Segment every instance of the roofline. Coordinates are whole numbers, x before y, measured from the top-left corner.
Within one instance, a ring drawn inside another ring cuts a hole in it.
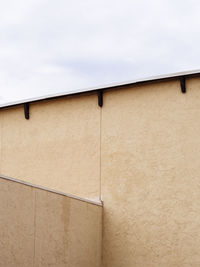
[[[152,82],[156,82],[170,80],[175,80],[180,78],[183,77],[187,78],[200,76],[200,70],[194,70],[192,71],[178,72],[169,74],[154,76],[149,77],[145,78],[137,79],[130,81],[123,82],[119,83],[113,83],[109,84],[90,88],[73,90],[71,91],[54,94],[47,95],[39,97],[27,99],[24,99],[19,101],[13,102],[9,102],[4,104],[0,104],[0,109],[16,106],[25,104],[26,103],[32,103],[47,100],[53,100],[53,99],[65,97],[70,96],[87,93],[103,90],[116,89],[120,87],[132,86],[133,85],[142,84]]]

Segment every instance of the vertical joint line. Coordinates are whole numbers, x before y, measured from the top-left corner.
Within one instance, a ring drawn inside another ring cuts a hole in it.
[[[181,91],[182,93],[186,93],[186,87],[185,76],[182,76],[180,79]]]
[[[102,109],[100,109],[100,145],[99,149],[100,149],[99,153],[100,151],[99,156],[100,157],[99,164],[99,169],[100,167],[99,172],[100,172],[99,177],[99,185],[100,201],[102,201],[102,187],[101,189],[102,185]]]
[[[28,120],[30,118],[29,109],[29,103],[25,103],[24,106],[24,114],[26,119]]]
[[[102,107],[103,105],[103,90],[98,90],[98,103],[99,107]]]
[[[34,189],[35,193],[34,202],[34,239],[33,246],[34,244],[33,251],[34,249],[33,256],[33,267],[35,267],[35,263],[36,249],[36,200],[37,202],[36,197],[37,192],[36,190],[38,189]]]

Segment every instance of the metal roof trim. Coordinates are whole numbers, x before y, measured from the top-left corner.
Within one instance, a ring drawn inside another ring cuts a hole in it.
[[[200,77],[200,70],[192,70],[194,71],[190,71],[178,72],[169,74],[154,76],[149,77],[145,78],[141,78],[130,81],[126,81],[119,83],[112,83],[105,85],[98,86],[89,88],[73,90],[71,91],[63,92],[55,94],[51,94],[38,97],[35,98],[25,99],[13,102],[3,103],[5,104],[0,104],[0,109],[20,105],[27,103],[31,103],[46,100],[50,100],[52,99],[64,97],[72,95],[80,94],[94,92],[100,90],[113,89],[121,87],[133,85],[143,83],[153,82],[171,79],[179,78],[184,76],[185,77],[195,76],[199,75]]]

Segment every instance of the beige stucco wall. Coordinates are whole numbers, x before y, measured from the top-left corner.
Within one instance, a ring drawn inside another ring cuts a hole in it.
[[[30,120],[25,120],[23,106],[0,111],[0,131],[1,139],[0,162],[0,173],[5,175],[23,180],[57,190],[92,199],[99,199],[100,183],[99,184],[100,162],[100,108],[97,108],[97,95],[87,95],[61,99],[52,101],[32,104],[30,106]]]
[[[200,202],[199,176],[200,172],[200,146],[199,142],[200,128],[198,121],[200,113],[200,78],[195,78],[186,80],[187,94],[181,94],[179,81],[169,81],[142,85],[111,91],[104,92],[104,105],[102,109],[98,107],[96,94],[79,96],[31,105],[31,117],[29,121],[25,120],[22,107],[0,111],[1,134],[1,145],[0,172],[4,174],[82,197],[97,199],[101,196],[104,202],[103,229],[103,267],[172,267],[200,266],[199,248],[200,244],[200,218],[199,214]]]
[[[102,207],[97,205],[82,201],[22,184],[5,179],[0,178],[0,266],[5,267],[25,267],[29,266],[38,267],[52,266],[67,267],[100,267],[101,257],[102,221]]]
[[[200,266],[200,255],[199,250],[200,242],[200,138],[200,79],[187,80],[187,94],[180,93],[180,82],[172,82],[154,83],[136,87],[132,89],[126,89],[113,92],[106,92],[104,98],[104,106],[102,110],[102,154],[101,158],[102,192],[104,203],[104,230],[103,239],[104,253],[104,267],[179,267]]]

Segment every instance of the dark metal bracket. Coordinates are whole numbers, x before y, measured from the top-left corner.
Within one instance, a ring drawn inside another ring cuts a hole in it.
[[[25,103],[24,106],[24,114],[26,119],[28,120],[30,118],[29,109],[29,103]]]
[[[185,78],[183,75],[180,79],[180,81],[181,89],[182,93],[186,93],[186,83]]]
[[[103,107],[103,90],[98,90],[98,103],[99,107]]]

